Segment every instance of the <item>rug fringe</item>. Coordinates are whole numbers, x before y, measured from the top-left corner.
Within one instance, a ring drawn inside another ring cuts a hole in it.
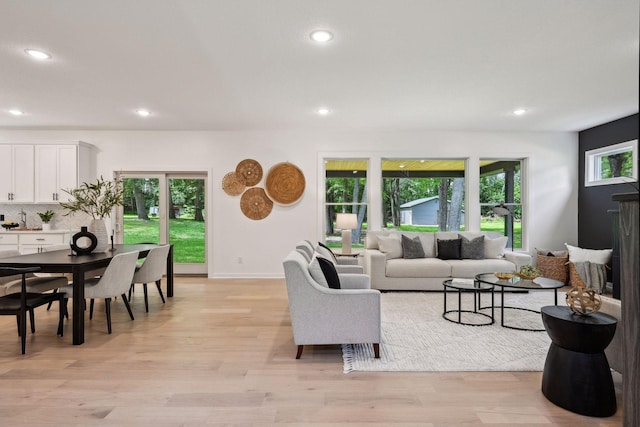
[[[343,344],[342,347],[343,362],[344,368],[344,373],[347,374],[353,371],[354,367],[353,363],[355,354],[354,353],[353,345],[347,344]]]

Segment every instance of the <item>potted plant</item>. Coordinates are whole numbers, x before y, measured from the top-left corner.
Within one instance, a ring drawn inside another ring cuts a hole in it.
[[[62,190],[69,195],[70,199],[66,202],[61,202],[60,206],[66,210],[65,216],[72,215],[78,212],[82,212],[91,216],[92,220],[88,227],[89,231],[96,235],[98,242],[95,252],[103,252],[107,250],[109,246],[109,240],[104,219],[110,216],[114,208],[123,204],[123,194],[124,190],[121,182],[117,180],[105,180],[102,176],[94,182],[90,183],[84,182],[77,188],[69,190]]]
[[[55,214],[55,212],[51,210],[47,210],[44,212],[37,212],[37,213],[40,218],[42,222],[42,231],[46,231],[50,230],[50,225],[49,223]]]

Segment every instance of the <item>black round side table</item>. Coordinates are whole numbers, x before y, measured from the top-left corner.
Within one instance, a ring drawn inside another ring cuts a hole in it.
[[[595,313],[588,316],[583,316],[573,313],[568,306],[546,306],[541,309],[543,323],[552,341],[546,359],[542,381],[542,392],[553,403],[572,412],[593,417],[609,417],[617,411],[615,391],[609,366],[604,350],[613,338],[616,328],[617,321],[614,317],[601,313]]]

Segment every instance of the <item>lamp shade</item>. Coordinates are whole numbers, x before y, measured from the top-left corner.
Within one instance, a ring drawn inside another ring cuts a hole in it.
[[[348,229],[354,229],[358,228],[357,218],[357,214],[342,213],[338,213],[336,219],[336,228],[345,230]]]
[[[503,204],[498,205],[493,208],[492,207],[492,212],[500,216],[506,216],[511,215],[511,211]]]

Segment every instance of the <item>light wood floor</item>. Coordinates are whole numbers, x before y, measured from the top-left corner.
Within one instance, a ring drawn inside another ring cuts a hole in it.
[[[96,304],[94,319],[87,322],[85,345],[72,347],[70,323],[65,323],[65,337],[55,337],[57,309],[47,312],[41,307],[36,313],[37,334],[28,336],[27,355],[21,356],[15,320],[12,316],[0,316],[0,426],[94,426],[152,425],[157,426],[325,426],[329,425],[406,426],[542,425],[583,426],[621,426],[622,411],[609,418],[602,419],[579,416],[555,406],[541,394],[541,372],[375,373],[343,373],[341,351],[338,346],[306,347],[301,360],[295,360],[296,349],[292,338],[284,280],[209,280],[202,278],[177,278],[175,297],[162,304],[154,288],[150,288],[150,312],[145,314],[141,287],[137,290],[132,303],[136,321],[130,321],[120,300],[113,303],[113,335],[107,335],[102,302]],[[620,403],[621,377],[613,374]]]

